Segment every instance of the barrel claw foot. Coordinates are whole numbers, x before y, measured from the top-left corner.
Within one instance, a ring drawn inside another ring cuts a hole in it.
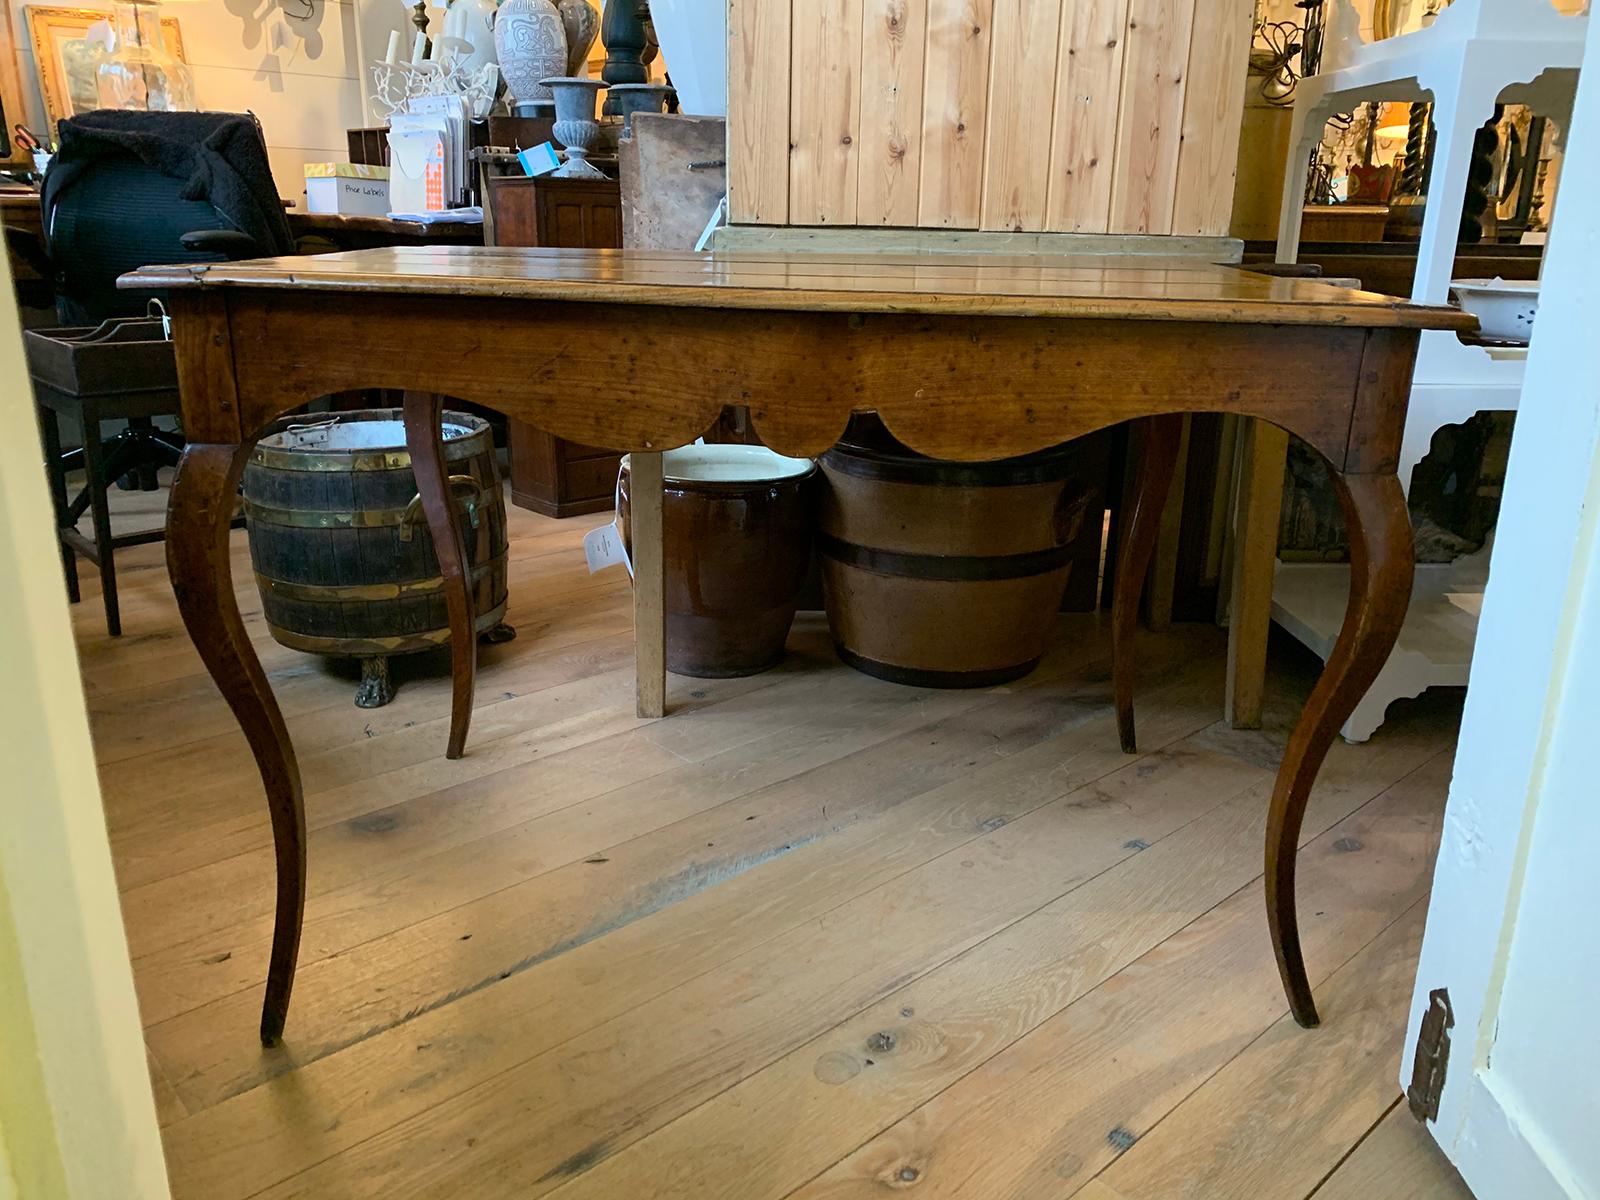
[[[501,644],[514,640],[517,635],[515,628],[508,623],[500,622],[480,634],[480,642],[487,644]]]
[[[355,705],[367,709],[383,707],[393,700],[393,688],[391,683],[387,656],[370,656],[362,659],[362,677],[355,699]]]

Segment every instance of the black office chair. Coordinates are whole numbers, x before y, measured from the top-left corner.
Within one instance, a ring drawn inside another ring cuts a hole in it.
[[[159,364],[150,358],[149,334],[133,327],[118,333],[111,324],[143,317],[156,292],[118,290],[119,275],[155,263],[218,261],[293,253],[293,239],[272,178],[259,125],[251,115],[101,110],[66,119],[59,124],[59,148],[44,179],[42,198],[45,239],[40,263],[54,283],[58,316],[64,326],[50,347],[48,330],[29,336],[30,363],[57,503],[69,589],[76,600],[76,553],[100,566],[109,630],[119,632],[112,552],[150,535],[111,536],[104,492],[111,481],[155,491],[159,467],[177,465],[183,435],[156,427],[155,419],[181,415],[168,352]],[[76,345],[127,347],[126,367],[102,371],[93,389],[64,367]],[[65,414],[82,422],[84,449],[60,453],[59,418]],[[65,495],[65,472],[82,466],[89,477],[83,492],[69,501]],[[94,513],[94,542],[75,536],[75,524],[87,508]],[[123,420],[127,430],[101,441],[101,420]]]
[[[59,127],[59,147],[43,183],[45,254],[55,286],[58,317],[64,326],[96,326],[110,318],[143,316],[156,292],[118,290],[115,280],[126,272],[151,263],[215,261],[293,253],[293,240],[272,178],[259,123],[249,114],[100,110],[63,120]],[[182,436],[155,428],[149,417],[134,417],[127,430],[108,440],[101,450],[108,477],[154,491],[158,467],[177,463]],[[81,452],[66,465],[80,465]]]

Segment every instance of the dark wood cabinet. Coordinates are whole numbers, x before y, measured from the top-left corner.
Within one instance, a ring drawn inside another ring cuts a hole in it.
[[[548,177],[507,176],[490,179],[489,190],[496,244],[510,246],[547,246],[577,248],[617,248],[621,246],[621,208],[619,183],[613,179],[565,179]]]
[[[597,249],[621,247],[621,191],[617,180],[573,179],[522,176],[492,178],[487,187],[495,244],[509,246],[542,246]],[[620,455],[567,441],[514,419],[509,424],[512,503],[555,518],[605,511],[612,506]]]

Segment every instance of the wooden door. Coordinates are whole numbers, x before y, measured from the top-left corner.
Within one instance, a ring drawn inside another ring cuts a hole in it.
[[[1600,1087],[1600,1031],[1592,1012],[1600,986],[1600,870],[1600,804],[1596,803],[1594,752],[1600,725],[1600,386],[1600,342],[1593,337],[1588,297],[1600,260],[1600,79],[1586,73],[1579,85],[1562,184],[1566,195],[1552,234],[1486,593],[1415,991],[1403,1080],[1409,1100],[1480,1200],[1537,1200],[1600,1195]],[[1600,44],[1600,26],[1589,33],[1589,54]]]

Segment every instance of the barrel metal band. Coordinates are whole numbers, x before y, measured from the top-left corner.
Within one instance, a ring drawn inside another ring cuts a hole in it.
[[[283,508],[262,504],[247,497],[242,502],[247,519],[281,527],[319,529],[367,528],[396,527],[408,524],[407,508],[377,509],[357,511],[314,510]],[[455,506],[459,512],[467,513],[473,506],[471,497],[464,498],[457,496]]]
[[[291,449],[258,445],[253,452],[253,462],[257,465],[279,471],[330,472],[399,470],[412,469],[412,459],[408,450],[402,448],[325,451],[301,448]],[[467,436],[444,442],[444,460],[451,462],[463,461],[492,453],[492,443],[487,430],[477,430]]]
[[[377,638],[346,638],[303,635],[269,623],[269,630],[276,641],[289,648],[317,654],[359,657],[420,651],[448,643],[450,637],[448,627],[419,633]],[[503,602],[489,611],[478,615],[474,622],[475,633],[482,634],[500,623],[507,605]]]
[[[1071,544],[1039,551],[997,556],[946,556],[897,552],[849,543],[824,533],[817,533],[817,544],[822,553],[839,562],[881,575],[950,582],[980,582],[1036,576],[1062,568],[1072,561],[1074,548]]]
[[[386,601],[432,595],[442,592],[445,583],[440,576],[418,580],[358,585],[319,585],[279,580],[267,576],[257,571],[256,580],[261,591],[285,599],[306,602]],[[506,560],[502,552],[486,562],[473,567],[469,573],[469,586],[475,586]]]

